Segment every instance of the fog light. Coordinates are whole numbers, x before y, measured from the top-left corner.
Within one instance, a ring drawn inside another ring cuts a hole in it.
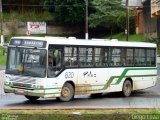
[[[5,84],[9,84],[9,82],[7,81],[5,81]]]

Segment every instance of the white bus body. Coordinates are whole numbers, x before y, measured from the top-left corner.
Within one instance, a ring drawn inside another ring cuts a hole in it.
[[[58,98],[62,101],[68,101],[72,99],[76,95],[87,94],[98,95],[102,93],[113,92],[118,92],[122,91],[124,96],[130,96],[131,92],[135,90],[145,89],[156,85],[157,77],[156,54],[156,44],[151,43],[139,42],[125,42],[114,40],[82,40],[74,38],[48,37],[13,37],[8,47],[8,53],[6,69],[6,75],[4,89],[5,93],[13,93],[17,94],[24,95],[31,100],[35,100],[41,97],[50,98],[48,97]]]

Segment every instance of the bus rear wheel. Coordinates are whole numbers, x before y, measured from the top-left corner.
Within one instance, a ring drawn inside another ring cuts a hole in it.
[[[123,83],[122,94],[124,97],[129,97],[131,95],[132,89],[132,85],[130,80],[125,80],[124,85]]]
[[[63,102],[66,102],[72,100],[74,97],[74,87],[69,83],[65,83],[62,89],[61,94],[61,95],[58,99]]]
[[[33,96],[29,96],[25,95],[26,98],[31,101],[37,101],[35,100],[39,99],[39,97]]]

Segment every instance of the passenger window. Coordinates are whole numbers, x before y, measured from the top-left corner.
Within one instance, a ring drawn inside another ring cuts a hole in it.
[[[95,66],[99,67],[103,67],[108,66],[108,57],[107,59],[108,55],[108,49],[106,48],[95,48]]]
[[[78,66],[77,55],[78,57],[77,51],[77,47],[65,47],[64,61],[65,66],[68,67],[77,67]]]
[[[147,66],[156,66],[156,57],[155,59],[156,54],[155,56],[156,53],[154,49],[147,49]]]
[[[49,49],[48,56],[48,77],[55,77],[59,72],[62,68],[62,50],[60,49],[51,49],[50,51]]]
[[[145,60],[146,56],[145,58],[146,53],[145,55],[145,49],[140,48],[136,48],[135,51],[135,61],[134,59],[135,66],[146,66],[146,62]]]
[[[121,66],[122,65],[121,62],[121,49],[119,48],[112,48],[111,51],[111,60],[110,65],[113,66]]]
[[[132,48],[128,48],[127,50],[126,48],[126,66],[133,66],[134,65],[133,62],[133,49]]]
[[[92,67],[93,65],[93,48],[81,47],[79,49],[79,61],[80,67]]]

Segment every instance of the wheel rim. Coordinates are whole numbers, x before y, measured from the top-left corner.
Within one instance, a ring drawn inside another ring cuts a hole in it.
[[[70,89],[68,87],[64,87],[62,90],[62,96],[64,97],[68,97],[70,94]]]
[[[130,95],[131,91],[131,85],[130,84],[126,84],[124,88],[124,91],[125,95],[128,95],[126,96]]]

